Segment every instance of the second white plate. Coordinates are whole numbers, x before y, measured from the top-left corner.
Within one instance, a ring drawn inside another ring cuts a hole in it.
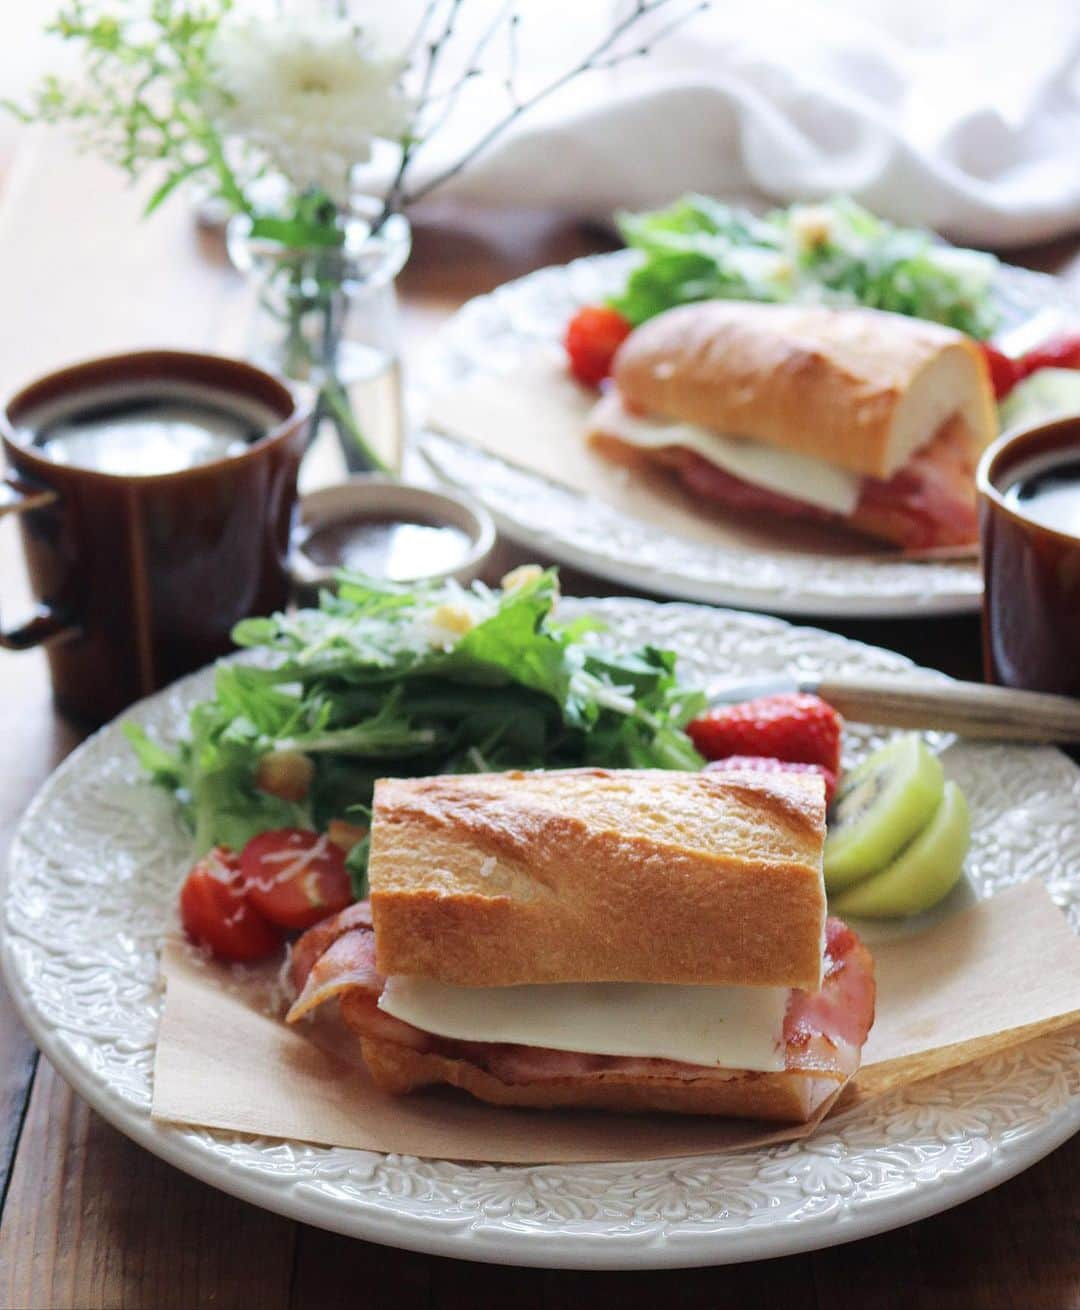
[[[712,546],[668,532],[621,513],[600,499],[579,494],[477,448],[427,430],[420,435],[419,448],[442,481],[466,490],[484,503],[504,533],[538,554],[610,579],[635,590],[792,616],[910,617],[978,611],[981,601],[981,577],[976,560],[911,562],[885,555],[833,556]],[[545,268],[466,303],[443,330],[420,389],[434,393],[477,372],[507,367],[536,346],[558,343],[576,307],[602,300],[622,286],[635,252],[621,251]],[[1080,304],[1052,277],[1002,265],[995,290],[1005,331],[1016,331],[1039,316],[1080,318]]]

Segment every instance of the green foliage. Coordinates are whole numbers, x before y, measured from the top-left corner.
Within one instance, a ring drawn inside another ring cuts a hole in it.
[[[288,216],[258,215],[253,219],[250,236],[275,241],[286,247],[296,250],[307,249],[337,248],[344,244],[345,232],[339,220],[339,210],[326,195],[318,190],[300,194]]]
[[[25,121],[72,122],[84,146],[117,164],[134,180],[152,170],[165,173],[147,203],[147,212],[153,212],[180,184],[198,176],[235,211],[249,212],[249,202],[227,159],[223,142],[212,118],[213,87],[208,53],[219,24],[232,5],[232,0],[151,0],[139,7],[123,0],[67,0],[47,30],[61,39],[82,47],[84,79],[69,84],[49,74],[25,104],[2,103]]]
[[[171,753],[131,725],[127,733],[151,779],[175,795],[200,851],[218,842],[238,847],[258,830],[289,825],[321,827],[370,803],[377,777],[579,765],[695,769],[703,763],[683,729],[704,707],[704,697],[677,685],[674,654],[649,646],[628,652],[611,645],[593,623],[560,624],[552,615],[558,577],[548,570],[505,592],[448,585],[412,588],[356,576],[343,576],[338,595],[324,594],[319,608],[244,621],[233,632],[238,645],[256,650],[258,662],[219,664],[214,697],[193,708],[187,738]],[[274,749],[304,751],[316,765],[311,792],[302,805],[280,801],[254,786],[259,760]],[[349,865],[360,887],[367,853],[357,849]]]
[[[927,232],[893,226],[844,197],[819,205],[794,205],[761,218],[704,196],[688,195],[662,211],[619,215],[619,228],[628,245],[643,252],[642,262],[632,271],[625,290],[610,303],[635,324],[679,304],[714,298],[774,302],[797,301],[838,305],[860,305],[944,323],[980,339],[990,335],[998,322],[990,290],[996,262],[991,255],[941,245]]]
[[[352,846],[346,858],[346,867],[349,873],[354,897],[358,901],[366,898],[369,892],[367,870],[370,848],[370,834]]]

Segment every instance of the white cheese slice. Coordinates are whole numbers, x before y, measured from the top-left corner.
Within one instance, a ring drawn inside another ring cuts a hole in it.
[[[504,987],[464,987],[411,976],[390,976],[377,1003],[386,1012],[425,1031],[460,1040],[510,1043],[583,1053],[667,1059],[702,1066],[777,1072],[785,1068],[783,1025],[789,992],[787,988],[690,986],[624,983],[557,984]]]
[[[790,451],[751,439],[728,436],[698,425],[633,414],[620,405],[604,409],[603,430],[641,449],[656,449],[673,446],[689,448],[730,474],[752,484],[840,515],[850,515],[855,509],[860,493],[861,477],[818,458]]]

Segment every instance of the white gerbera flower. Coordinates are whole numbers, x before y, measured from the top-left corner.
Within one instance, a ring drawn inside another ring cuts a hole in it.
[[[221,98],[220,127],[263,150],[270,163],[299,190],[320,186],[338,203],[346,202],[351,168],[370,159],[373,140],[400,138],[408,123],[412,105],[398,87],[405,61],[379,56],[359,30],[346,20],[324,18],[260,21],[252,18],[228,18],[217,31],[210,57]]]

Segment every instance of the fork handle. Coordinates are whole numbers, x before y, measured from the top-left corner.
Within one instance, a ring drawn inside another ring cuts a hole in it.
[[[1063,696],[960,681],[936,681],[869,676],[820,679],[814,689],[848,719],[888,726],[949,731],[970,738],[1048,742],[1080,742],[1080,700]]]

